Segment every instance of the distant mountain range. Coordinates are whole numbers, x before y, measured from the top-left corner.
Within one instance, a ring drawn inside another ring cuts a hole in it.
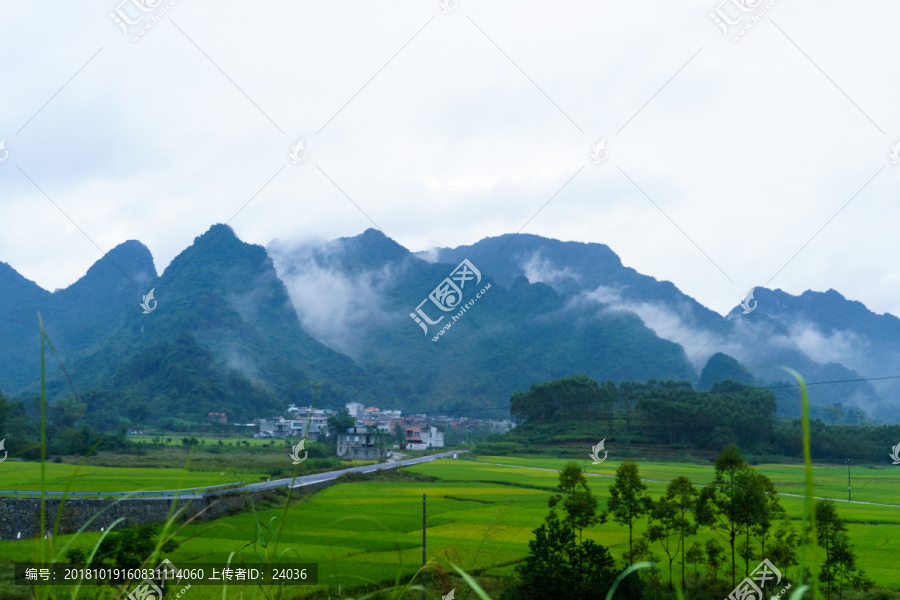
[[[470,246],[412,252],[375,230],[314,247],[274,240],[265,248],[240,241],[229,226],[214,225],[157,275],[149,249],[133,239],[115,247],[72,286],[50,293],[0,262],[0,389],[9,397],[36,394],[40,375],[38,312],[87,413],[145,422],[165,416],[196,419],[209,412],[228,412],[232,420],[282,413],[288,402],[308,403],[320,382],[319,406],[339,406],[350,400],[403,410],[503,416],[511,394],[546,380],[583,372],[599,381],[683,378],[704,389],[724,377],[759,384],[792,385],[791,377],[777,366],[796,368],[810,384],[811,401],[828,409],[833,419],[855,419],[859,409],[871,418],[896,421],[898,380],[845,381],[900,374],[900,320],[891,315],[878,315],[832,290],[795,295],[756,287],[757,308],[747,315],[737,307],[725,318],[682,293],[674,284],[636,273],[605,245],[561,241],[523,234],[487,238]],[[72,394],[54,358],[48,355],[50,397]],[[780,413],[797,414],[796,387],[777,387]],[[139,303],[152,288],[157,305],[146,315]]]

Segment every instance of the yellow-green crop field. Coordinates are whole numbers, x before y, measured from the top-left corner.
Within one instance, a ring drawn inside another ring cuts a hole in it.
[[[221,472],[188,471],[182,468],[141,468],[82,466],[60,463],[45,463],[44,468],[45,483],[43,489],[49,491],[65,491],[65,489],[88,492],[153,491],[214,486],[244,481],[256,483],[266,476],[260,473],[240,474]],[[23,490],[34,491],[41,490],[41,464],[36,462],[6,461],[3,465],[0,490]]]
[[[285,445],[285,439],[289,440],[292,444],[296,444],[299,438],[254,438],[250,435],[241,436],[235,435],[212,435],[208,433],[170,433],[158,436],[142,434],[128,434],[127,439],[132,442],[152,444],[155,439],[159,439],[162,445],[178,447],[183,446],[182,440],[186,437],[195,437],[198,441],[202,440],[205,445],[217,445],[220,440],[226,445],[236,445],[240,444],[256,447],[275,445],[280,447]]]
[[[280,545],[268,548],[270,557],[288,548],[296,550],[295,560],[319,563],[320,587],[291,589],[292,597],[336,597],[339,584],[345,597],[365,584],[408,581],[422,563],[422,494],[427,494],[427,556],[444,556],[469,571],[477,570],[489,575],[508,575],[526,555],[529,542],[548,511],[547,500],[552,492],[538,488],[555,488],[558,478],[555,472],[566,460],[479,457],[479,462],[442,460],[410,467],[404,470],[436,477],[438,481],[364,481],[334,485],[289,508]],[[849,524],[849,535],[862,566],[878,586],[900,589],[900,573],[895,564],[900,550],[900,507],[839,502],[836,509]],[[229,554],[256,539],[256,519],[265,524],[284,513],[283,507],[188,524],[176,536],[182,545],[167,557],[176,565],[227,561]],[[648,491],[656,498],[664,493],[666,482],[679,475],[687,475],[696,483],[705,483],[713,477],[713,466],[679,463],[641,463],[641,477],[659,482],[648,481]],[[896,503],[899,472],[859,469],[854,475],[854,488],[859,481],[861,501]],[[584,535],[607,547],[618,560],[628,543],[628,529],[611,522],[586,530]],[[846,468],[815,467],[816,495],[839,498],[846,493]],[[803,470],[792,466],[760,464],[757,468],[771,477],[780,492],[798,493],[802,490]],[[31,558],[36,547],[35,539],[0,543],[0,563]],[[611,478],[590,475],[589,486],[605,508]],[[783,495],[781,502],[799,530],[803,498]],[[222,599],[222,587],[194,586],[189,599]],[[589,474],[612,475],[619,464],[611,459],[587,470]],[[87,550],[95,544],[100,533],[81,534],[73,544]],[[244,594],[250,599],[253,592],[251,586],[228,586],[228,600]],[[704,542],[718,534],[703,530],[690,541]],[[255,563],[253,552],[247,547],[240,553],[244,560]],[[95,597],[101,588],[82,589],[80,596]],[[72,537],[61,535],[52,542],[58,548]],[[817,548],[810,549],[815,561],[823,558]],[[663,579],[669,578],[667,564],[661,564]],[[644,533],[643,521],[634,534]],[[681,571],[676,561],[675,581]]]

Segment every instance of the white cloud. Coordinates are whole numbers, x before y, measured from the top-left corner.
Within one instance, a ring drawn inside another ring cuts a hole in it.
[[[600,285],[597,289],[581,294],[572,301],[582,303],[589,301],[605,305],[604,311],[627,311],[636,314],[648,328],[654,331],[658,337],[680,344],[684,349],[688,357],[693,357],[692,364],[699,372],[711,355],[717,352],[725,352],[735,357],[739,356],[739,347],[730,344],[727,349],[723,349],[721,343],[709,344],[712,335],[709,331],[697,328],[688,324],[690,320],[690,308],[686,305],[678,307],[679,312],[660,302],[633,302],[622,298],[620,290]]]
[[[541,252],[540,250],[533,252],[528,258],[523,258],[521,266],[527,279],[532,283],[541,282],[553,286],[566,279],[571,279],[577,282],[581,279],[579,274],[571,271],[569,267],[564,267],[562,270],[555,266],[551,260],[545,257],[541,257]]]
[[[427,250],[412,253],[416,256],[416,257],[426,262],[431,263],[435,263],[439,261],[440,248],[432,248]]]
[[[285,283],[296,311],[305,330],[321,342],[355,359],[360,357],[363,329],[372,325],[372,321],[390,318],[381,308],[385,290],[395,278],[388,265],[378,272],[367,271],[354,276],[347,276],[338,269],[321,266],[314,258],[312,246],[290,246],[274,241],[267,249],[274,262],[278,275]],[[340,243],[333,243],[319,249],[325,256],[340,254],[343,250]]]
[[[451,247],[518,230],[560,239],[606,243],[637,271],[666,280],[721,314],[733,308],[747,288],[765,283],[788,262],[772,284],[792,293],[833,288],[879,312],[900,313],[900,275],[883,257],[900,253],[900,240],[892,231],[900,210],[892,201],[900,171],[886,156],[900,136],[900,116],[894,110],[900,79],[884,76],[885,59],[894,55],[897,3],[779,3],[737,44],[727,40],[708,16],[714,1],[542,4],[532,0],[462,3],[445,16],[434,1],[346,5],[322,1],[261,4],[223,0],[213,5],[180,0],[136,45],[107,16],[117,4],[55,4],[7,3],[0,7],[0,53],[8,59],[0,70],[0,133],[11,155],[0,167],[0,259],[49,290],[73,283],[101,255],[84,233],[104,251],[129,238],[148,245],[160,270],[211,223],[229,221],[241,238],[252,243],[314,235],[326,239],[359,234],[374,223],[409,249]],[[605,137],[611,158],[599,166],[590,163],[590,145]],[[310,157],[292,166],[286,153],[302,137]],[[769,17],[803,50],[796,49]]]

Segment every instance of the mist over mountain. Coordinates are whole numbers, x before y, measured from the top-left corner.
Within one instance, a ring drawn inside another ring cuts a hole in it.
[[[655,280],[623,265],[616,254],[605,245],[553,240],[525,234],[506,235],[455,248],[437,248],[426,254],[432,259],[452,261],[466,256],[495,273],[500,282],[523,276],[546,283],[561,293],[569,293],[607,306],[609,310],[621,310],[637,314],[659,337],[681,344],[698,372],[715,353],[725,353],[749,367],[760,384],[794,383],[780,365],[796,369],[810,384],[811,402],[829,406],[840,404],[847,410],[863,410],[871,417],[895,422],[898,418],[897,406],[884,400],[900,396],[900,378],[868,382],[844,382],[855,379],[900,375],[900,320],[890,314],[876,315],[859,302],[847,300],[836,291],[818,292],[808,291],[799,296],[761,287],[755,288],[755,310],[747,315],[738,305],[724,318],[677,289],[671,282]],[[796,391],[777,391],[780,412],[799,414]]]
[[[747,315],[739,306],[723,317],[682,292],[672,283],[641,274],[626,266],[606,245],[559,241],[525,234],[487,238],[472,245],[413,252],[373,229],[319,246],[274,239],[266,248],[242,242],[227,225],[214,225],[157,275],[149,249],[133,239],[114,248],[68,288],[50,293],[0,262],[0,391],[24,398],[37,392],[40,369],[38,311],[81,400],[98,423],[111,426],[120,416],[140,423],[168,416],[197,419],[209,412],[226,412],[235,420],[280,414],[287,402],[310,402],[315,382],[322,383],[318,406],[337,407],[350,400],[405,410],[505,417],[510,395],[550,379],[581,373],[597,380],[687,379],[702,390],[723,379],[774,386],[781,414],[798,414],[796,383],[779,366],[796,368],[810,384],[811,401],[852,422],[860,408],[871,417],[896,421],[895,380],[843,382],[900,373],[900,318],[877,314],[832,290],[792,296],[780,290],[755,289],[756,308]],[[54,358],[47,354],[49,397],[71,396],[71,389]],[[147,315],[138,303],[152,288],[158,305]]]
[[[500,282],[476,258],[471,261],[483,276],[477,287],[492,286],[436,343],[432,339],[446,322],[428,328],[427,335],[410,315],[461,262],[427,261],[411,253],[372,228],[358,237],[338,239],[320,248],[289,248],[278,241],[268,245],[279,273],[287,285],[304,326],[318,332],[319,340],[342,347],[366,370],[384,381],[391,398],[406,410],[471,411],[485,407],[504,407],[512,393],[544,380],[582,372],[598,380],[640,378],[682,375],[696,378],[681,347],[652,333],[634,313],[610,310],[596,301],[585,304],[578,296],[520,276]],[[429,301],[424,309],[449,322],[457,311],[443,313]],[[309,289],[325,281],[329,296],[323,298]],[[472,293],[463,292],[464,300],[470,301]]]
[[[0,363],[0,385],[7,393],[36,394],[40,363],[37,320],[27,315],[35,309],[28,303],[39,297],[51,309],[42,314],[47,332],[60,353],[80,400],[87,404],[88,413],[102,413],[142,421],[168,416],[199,416],[225,410],[234,418],[251,418],[260,414],[281,414],[288,400],[309,401],[314,391],[313,384],[296,385],[301,382],[322,382],[322,398],[344,398],[363,385],[362,373],[352,360],[320,343],[302,329],[285,288],[264,248],[239,241],[229,226],[215,225],[175,258],[159,278],[153,271],[136,271],[147,276],[129,278],[133,270],[115,268],[124,250],[140,247],[151,265],[149,252],[137,242],[125,242],[95,264],[86,276],[65,290],[43,295],[19,281],[24,292],[8,299],[19,319],[4,330],[5,348],[12,348]],[[48,354],[48,398],[72,393],[54,358]],[[153,288],[156,307],[147,315],[138,303]],[[18,363],[6,357],[17,351]]]

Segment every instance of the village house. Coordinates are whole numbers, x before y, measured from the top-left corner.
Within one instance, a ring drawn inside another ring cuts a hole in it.
[[[430,447],[437,448],[444,448],[444,431],[434,426],[406,426],[406,448],[412,450],[423,450]]]
[[[312,441],[316,441],[320,434],[327,435],[327,416],[323,414],[313,416],[309,418],[287,420],[283,418],[263,419],[259,420],[260,431],[253,437],[260,438],[274,438],[303,437],[308,424],[309,428],[306,438]]]
[[[354,460],[379,460],[385,456],[385,450],[377,447],[375,443],[376,436],[362,427],[351,427],[345,432],[338,434],[337,455],[342,458]]]
[[[227,423],[227,417],[226,413],[214,412],[208,412],[208,419],[212,422]]]

